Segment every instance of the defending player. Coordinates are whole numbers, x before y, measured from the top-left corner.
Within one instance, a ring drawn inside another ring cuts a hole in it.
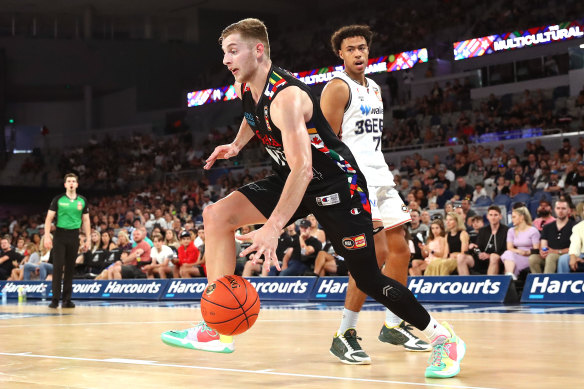
[[[409,212],[395,188],[393,176],[390,172],[381,149],[381,140],[383,129],[383,106],[380,87],[372,80],[365,77],[365,69],[368,63],[369,49],[373,35],[368,26],[362,25],[350,25],[337,30],[331,37],[332,50],[344,61],[345,70],[330,81],[323,90],[321,97],[321,109],[335,133],[350,149],[367,181],[372,214],[376,254],[379,266],[386,266],[382,269],[384,274],[406,286],[410,249],[404,237],[403,225],[411,220]],[[346,364],[369,364],[371,360],[358,343],[355,330],[359,313],[367,296],[357,288],[354,279],[350,276],[340,328],[333,339],[330,352]],[[406,323],[389,310],[386,310],[386,317],[378,338],[384,342],[399,345],[410,351],[429,351],[431,347],[411,333]],[[349,343],[354,345],[351,353],[347,353]]]
[[[209,169],[216,160],[234,157],[255,134],[262,142],[273,161],[274,175],[245,186],[205,209],[203,214],[206,234],[207,275],[210,282],[234,272],[235,258],[234,232],[239,226],[264,223],[261,228],[239,238],[253,240],[252,244],[240,254],[244,256],[254,251],[253,260],[265,256],[264,266],[279,266],[275,255],[280,230],[292,221],[311,213],[318,219],[337,252],[344,257],[358,287],[424,332],[434,342],[434,354],[425,376],[438,377],[450,377],[458,374],[465,349],[464,341],[458,338],[447,324],[441,325],[422,307],[407,288],[382,274],[375,258],[370,209],[365,179],[358,169],[350,150],[333,133],[309,88],[288,72],[271,64],[266,26],[258,19],[245,19],[224,28],[220,40],[224,55],[223,62],[235,77],[235,89],[243,102],[244,118],[233,143],[216,147],[204,168]],[[163,341],[174,346],[220,352],[233,352],[233,338],[220,335],[201,322],[196,327],[181,331],[169,331],[162,334]]]

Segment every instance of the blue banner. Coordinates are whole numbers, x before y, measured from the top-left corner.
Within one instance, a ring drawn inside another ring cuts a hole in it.
[[[568,273],[564,274],[529,274],[526,281],[523,291],[521,302],[528,303],[584,303],[584,273]]]
[[[250,282],[256,289],[261,300],[282,300],[307,301],[311,292],[313,289],[317,279],[316,277],[249,277],[248,279]]]
[[[323,277],[319,278],[310,296],[310,301],[344,301],[348,285],[348,277],[345,276],[341,277]],[[375,300],[368,296],[366,300],[370,302]]]
[[[161,295],[161,300],[200,300],[203,293],[207,285],[207,278],[193,278],[191,279],[169,279],[165,289]]]
[[[507,296],[510,291],[511,280],[511,276],[485,276],[473,275],[471,276],[442,276],[408,277],[408,287],[420,302],[497,302],[501,303],[515,296]]]
[[[18,291],[20,287],[26,294],[27,299],[29,298],[36,299],[40,299],[44,296],[46,298],[52,297],[51,288],[51,282],[33,281],[19,281],[15,282],[11,281],[0,281],[0,290],[8,294],[7,295],[8,299],[18,299]]]

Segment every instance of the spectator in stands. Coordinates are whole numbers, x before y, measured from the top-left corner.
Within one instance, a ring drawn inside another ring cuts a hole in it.
[[[174,278],[183,278],[200,277],[205,275],[203,267],[203,262],[199,251],[194,244],[190,234],[187,230],[180,233],[180,241],[181,245],[178,249],[178,261],[175,261],[174,265]]]
[[[436,203],[439,209],[440,208],[444,208],[446,202],[450,200],[454,195],[449,189],[445,187],[445,185],[441,183],[437,183],[434,187],[436,191]]]
[[[544,191],[549,184],[550,180],[550,169],[546,161],[542,160],[540,163],[540,167],[539,172],[536,171],[534,178],[531,184],[531,190],[534,192]]]
[[[469,243],[469,236],[465,229],[464,220],[455,212],[449,212],[446,217],[446,255],[441,258],[433,260],[428,266],[425,273],[427,275],[450,275],[457,267],[457,259],[459,254],[468,252]]]
[[[310,235],[315,237],[324,245],[326,242],[326,236],[324,230],[320,229],[317,220],[313,214],[311,214],[306,217],[306,219],[311,223],[310,228]]]
[[[462,214],[464,223],[470,225],[470,222],[467,220],[477,215],[475,211],[471,209],[471,203],[468,197],[464,197],[460,202],[460,204],[458,207],[462,210]]]
[[[465,178],[463,176],[459,176],[457,179],[458,188],[457,189],[454,198],[454,200],[461,200],[465,198],[471,198],[473,195],[474,190],[472,186],[467,183]]]
[[[558,266],[557,273],[584,272],[584,220],[573,227],[570,239],[569,256],[569,260],[563,257],[558,261]],[[579,215],[584,219],[584,211]]]
[[[570,193],[573,195],[580,195],[584,194],[584,160],[580,160],[577,165],[577,171],[570,173],[566,181],[566,185],[570,185]]]
[[[520,207],[512,210],[512,219],[513,227],[509,229],[507,236],[507,249],[501,257],[505,268],[505,275],[511,275],[515,281],[520,272],[529,266],[529,256],[533,250],[539,250],[540,240],[540,233],[532,224],[531,216],[526,207]]]
[[[513,173],[504,163],[500,162],[498,165],[498,170],[497,177],[504,177],[505,181],[510,182],[513,178]],[[497,181],[498,183],[498,179],[496,179]]]
[[[288,266],[280,272],[280,276],[298,276],[303,274],[310,270],[315,261],[317,254],[321,250],[323,245],[321,241],[311,234],[312,223],[307,219],[301,220],[299,225],[300,229],[299,242],[300,242],[301,256],[299,260],[293,258],[288,262]]]
[[[469,244],[470,251],[457,255],[457,267],[459,275],[469,275],[472,270],[473,273],[493,275],[499,274],[500,270],[501,256],[506,249],[506,240],[508,231],[508,227],[501,223],[502,216],[500,208],[494,204],[488,208],[487,217],[489,225],[479,228],[475,243]]]
[[[515,174],[514,176],[513,183],[510,188],[510,196],[513,197],[520,193],[524,193],[529,194],[530,190],[528,185],[521,174]]]
[[[147,277],[141,268],[146,265],[151,263],[150,253],[151,249],[150,245],[146,241],[143,229],[135,229],[133,232],[133,238],[136,245],[132,249],[129,254],[122,253],[121,260],[117,262],[113,265],[113,279],[142,278]]]
[[[428,226],[429,226],[431,222],[431,218],[430,213],[426,210],[425,210],[420,213],[420,224],[422,224]]]
[[[178,241],[176,232],[172,229],[169,229],[165,231],[164,236],[164,244],[172,249],[176,252],[177,251],[179,246],[180,246],[180,242]]]
[[[559,200],[555,202],[555,207],[556,220],[543,226],[543,230],[541,234],[540,247],[539,253],[532,254],[529,258],[529,266],[532,273],[549,273],[555,273],[556,271],[559,258],[564,257],[563,260],[569,262],[569,257],[570,237],[572,234],[572,230],[576,222],[569,218],[570,208],[567,201],[563,200]]]
[[[429,228],[428,225],[421,223],[420,215],[420,211],[416,210],[414,211],[410,211],[411,221],[408,225],[408,230],[411,236],[416,236],[420,242],[425,242],[429,232]]]
[[[552,170],[550,173],[550,179],[546,186],[545,185],[544,191],[548,193],[553,196],[558,196],[563,192],[564,188],[564,180],[560,178],[559,172],[556,170]]]
[[[11,275],[13,268],[18,268],[19,264],[23,259],[23,255],[20,254],[13,250],[10,241],[10,235],[4,235],[0,240],[0,280],[7,280]]]
[[[440,219],[436,219],[431,222],[427,240],[425,244],[419,241],[418,245],[420,249],[423,260],[417,259],[413,259],[411,263],[411,267],[408,273],[412,276],[419,276],[423,274],[428,265],[434,260],[444,258],[447,254],[447,245],[445,235],[444,222]]]
[[[165,279],[173,274],[174,265],[172,261],[176,256],[175,252],[169,247],[163,244],[164,238],[159,234],[155,234],[152,239],[154,246],[151,250],[151,257],[152,261],[151,264],[144,266],[143,270],[146,272],[147,278],[153,279],[157,274],[160,279]]]
[[[103,247],[101,234],[96,230],[92,230],[90,236],[90,249],[85,252],[82,266],[76,266],[76,273],[83,278],[94,278],[100,274],[106,266],[106,262],[109,257],[109,247]],[[103,232],[107,235],[106,231]]]
[[[478,198],[483,197],[488,197],[488,195],[485,188],[484,189],[484,184],[481,182],[477,182],[475,185],[475,190],[473,191],[472,198],[472,203],[476,202]]]
[[[500,175],[501,176],[497,176],[495,181],[496,185],[493,192],[493,197],[495,197],[501,194],[505,195],[509,195],[510,192],[509,187],[509,183],[505,178],[504,176]]]

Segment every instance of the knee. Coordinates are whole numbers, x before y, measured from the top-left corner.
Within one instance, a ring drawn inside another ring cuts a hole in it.
[[[501,257],[497,254],[493,253],[494,254],[491,254],[489,258],[490,264],[497,264],[501,261]]]
[[[542,257],[538,254],[533,254],[529,256],[529,265],[532,266],[537,265],[543,262],[543,261]]]
[[[461,253],[456,256],[457,264],[459,265],[468,263],[467,262],[467,255]]]
[[[227,227],[231,228],[235,231],[235,227],[233,221],[230,221],[230,217],[229,213],[222,210],[222,205],[219,203],[215,203],[205,207],[202,214],[204,223],[205,230],[206,229],[223,228]]]

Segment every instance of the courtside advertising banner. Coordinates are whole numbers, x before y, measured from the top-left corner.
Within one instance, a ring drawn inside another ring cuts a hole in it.
[[[419,301],[424,302],[496,302],[500,303],[504,302],[511,284],[511,276],[485,276],[474,275],[470,276],[442,276],[408,277],[408,287]]]
[[[344,301],[348,285],[348,277],[344,276],[345,277],[320,277],[310,295],[310,301]],[[367,297],[367,301],[374,301],[371,297]]]
[[[584,273],[569,273],[565,274],[529,274],[526,281],[523,291],[521,302],[526,303],[584,303]]]
[[[132,279],[130,280],[112,280],[108,281],[96,280],[75,280],[73,284],[73,299],[114,299],[137,300],[159,300],[168,280],[146,279]]]
[[[28,298],[36,299],[40,299],[44,296],[46,298],[52,297],[51,288],[51,282],[31,281],[21,281],[17,282],[7,281],[0,281],[0,290],[7,294],[8,299],[18,299],[19,289],[21,289],[21,293],[24,291],[28,300]]]
[[[282,300],[303,301],[307,301],[313,289],[317,279],[314,277],[251,277],[247,278],[257,291],[260,298],[260,300]]]
[[[165,289],[161,295],[161,299],[166,300],[200,300],[203,293],[207,285],[207,278],[194,278],[192,279],[169,279]]]

